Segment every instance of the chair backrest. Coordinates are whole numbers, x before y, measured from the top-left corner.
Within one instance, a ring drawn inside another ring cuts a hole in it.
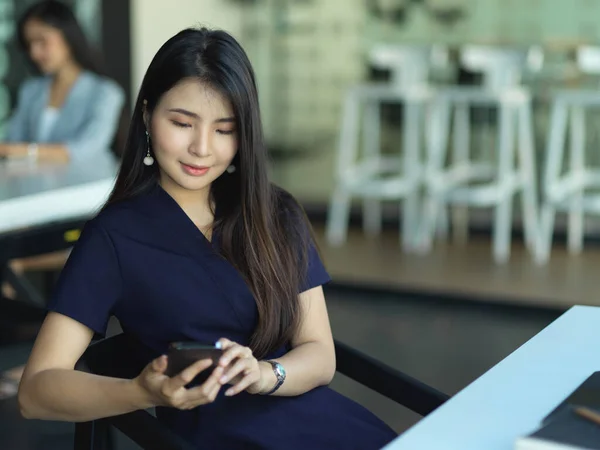
[[[483,73],[484,80],[483,83],[486,88],[493,89],[499,89],[515,86],[521,84],[522,79],[524,72],[535,72],[541,69],[543,62],[543,51],[538,47],[531,47],[527,49],[510,48],[476,45],[466,45],[461,49],[460,58],[461,65],[466,69],[477,72]]]
[[[429,79],[431,68],[444,66],[447,62],[448,57],[445,48],[440,46],[424,45],[403,45],[377,44],[369,51],[369,63],[376,68],[390,70],[392,75],[391,83],[400,89],[408,89],[413,87],[427,84]]]
[[[96,374],[105,376],[130,379],[136,377],[143,369],[147,363],[153,359],[156,355],[147,347],[135,340],[125,333],[122,333],[117,335],[90,345],[78,363],[77,368],[83,370]]]

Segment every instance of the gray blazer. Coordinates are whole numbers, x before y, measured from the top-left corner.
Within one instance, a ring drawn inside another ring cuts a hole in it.
[[[72,160],[82,159],[109,149],[116,133],[124,101],[124,94],[121,88],[111,80],[86,71],[79,76],[59,111],[59,115],[49,136],[44,142],[37,139],[40,128],[40,117],[48,102],[51,81],[51,77],[38,77],[25,81],[20,89],[16,107],[8,123],[7,142],[16,142],[54,143],[66,145]]]

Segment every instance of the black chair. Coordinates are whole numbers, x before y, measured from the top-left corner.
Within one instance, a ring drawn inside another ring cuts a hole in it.
[[[337,364],[337,371],[423,416],[429,413],[446,401],[449,397],[433,388],[364,354],[336,340],[335,345]],[[74,450],[107,450],[114,447],[113,436],[111,427],[115,427],[143,448],[150,450],[193,450],[193,446],[161,424],[149,411],[139,410],[130,413],[88,422],[76,423]],[[123,333],[91,344],[77,365],[77,369],[101,375],[122,378],[135,378],[152,356],[151,351]]]

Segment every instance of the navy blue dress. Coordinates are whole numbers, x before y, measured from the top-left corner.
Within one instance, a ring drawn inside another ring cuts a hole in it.
[[[110,315],[116,316],[125,331],[156,352],[154,356],[166,353],[169,343],[176,341],[216,342],[221,336],[247,346],[257,320],[257,309],[253,296],[239,273],[216,250],[218,239],[209,242],[172,198],[158,185],[150,193],[110,206],[87,224],[63,271],[49,309],[75,319],[95,331],[104,334]],[[320,387],[299,396],[290,397],[251,395],[244,392],[230,398],[223,395],[224,388],[214,403],[186,411],[157,407],[157,418],[201,448],[222,449],[379,449],[397,436],[391,429],[362,406],[326,387]],[[311,244],[305,290],[324,284],[330,279],[314,248]],[[282,348],[268,357],[280,357],[287,349]]]

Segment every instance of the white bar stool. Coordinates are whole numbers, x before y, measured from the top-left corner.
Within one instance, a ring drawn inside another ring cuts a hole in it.
[[[349,215],[352,198],[363,198],[363,228],[368,235],[377,235],[381,230],[381,200],[404,200],[402,211],[402,245],[407,252],[416,246],[418,238],[419,216],[419,190],[422,185],[422,153],[424,149],[423,138],[425,126],[425,108],[431,96],[431,90],[428,84],[429,73],[432,62],[443,60],[443,52],[431,47],[378,46],[370,53],[373,66],[392,70],[392,82],[385,84],[363,84],[351,88],[346,96],[340,133],[336,174],[336,184],[330,203],[325,236],[330,245],[342,245],[346,239]],[[382,156],[380,152],[380,105],[384,102],[396,102],[404,104],[404,114],[402,156]],[[359,136],[361,129],[361,111],[362,115],[362,151],[359,151]]]
[[[557,211],[568,213],[567,236],[569,252],[575,254],[582,251],[584,232],[584,213],[600,215],[600,195],[592,193],[585,194],[586,190],[600,188],[600,169],[587,166],[585,161],[586,109],[600,107],[600,90],[569,89],[556,92],[553,96],[543,182],[544,199],[541,211],[541,226],[539,249],[537,259],[539,263],[546,263],[549,259],[552,245],[555,215]],[[577,64],[580,71],[586,74],[600,74],[600,47],[585,46],[577,50]],[[563,173],[563,161],[565,149],[565,138],[569,132],[568,167]]]
[[[462,63],[466,68],[484,72],[484,85],[480,87],[451,87],[438,90],[434,100],[431,122],[431,136],[426,173],[427,197],[420,247],[420,251],[425,252],[431,249],[439,218],[449,205],[459,205],[469,207],[494,207],[493,244],[493,257],[496,262],[501,263],[509,259],[512,221],[512,198],[517,193],[522,193],[524,231],[526,243],[533,253],[537,243],[537,199],[535,187],[535,170],[532,119],[531,114],[531,95],[527,89],[519,85],[521,77],[526,67],[539,65],[539,54],[509,49],[485,48],[473,46],[465,48],[461,55]],[[474,106],[498,107],[498,151],[497,160],[493,162],[477,162],[470,159],[470,109]],[[454,121],[452,153],[448,158],[448,143],[451,125],[452,113]],[[518,154],[518,165],[514,160]]]

